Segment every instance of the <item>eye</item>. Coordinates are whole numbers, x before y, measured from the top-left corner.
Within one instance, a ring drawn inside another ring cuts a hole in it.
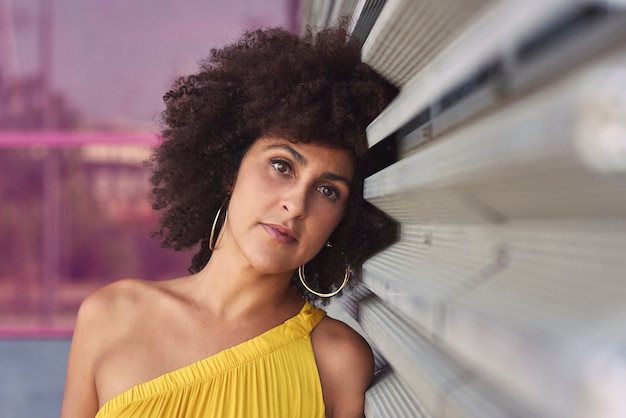
[[[283,160],[277,159],[273,159],[275,160],[271,160],[271,164],[272,164],[275,170],[282,174],[286,175],[290,175],[292,170],[292,169],[291,165],[287,162]]]
[[[337,200],[340,196],[339,192],[336,188],[326,185],[317,188],[318,191],[325,197],[333,200]]]

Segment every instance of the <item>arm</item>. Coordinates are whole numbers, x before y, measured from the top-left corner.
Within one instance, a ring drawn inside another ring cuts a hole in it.
[[[342,322],[329,318],[324,318],[312,333],[312,341],[323,390],[327,418],[364,418],[365,394],[373,378],[374,366],[374,359],[371,349],[365,340],[354,330]]]
[[[82,303],[78,314],[69,355],[65,389],[61,413],[61,418],[75,418],[88,417],[92,418],[96,415],[98,408],[98,399],[95,385],[94,372],[95,356],[98,350],[93,333],[97,328],[97,323],[98,310],[94,305],[93,297],[89,297]]]

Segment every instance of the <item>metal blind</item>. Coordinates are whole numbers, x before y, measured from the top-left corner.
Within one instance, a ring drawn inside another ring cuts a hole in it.
[[[367,394],[366,414],[377,417],[487,417],[612,418],[626,416],[626,184],[626,9],[621,2],[559,0],[503,1],[386,1],[363,44],[363,59],[401,87],[401,94],[368,128],[369,145],[390,144],[398,151],[397,160],[365,180],[365,197],[400,223],[399,242],[365,262],[362,288],[339,300],[376,349],[379,372]]]

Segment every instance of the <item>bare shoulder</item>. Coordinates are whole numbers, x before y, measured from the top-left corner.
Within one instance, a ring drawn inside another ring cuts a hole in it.
[[[146,312],[147,305],[155,298],[155,294],[159,293],[158,283],[134,279],[126,279],[112,283],[101,288],[91,294],[82,302],[78,312],[72,344],[72,349],[80,353],[85,352],[90,358],[93,368],[98,361],[99,357],[116,338],[125,334],[136,324],[139,316]]]
[[[314,338],[321,343],[319,348],[324,352],[328,350],[328,354],[333,353],[335,358],[339,354],[349,354],[355,356],[360,360],[374,360],[370,346],[362,336],[348,325],[343,322],[330,317],[325,317],[314,330]]]
[[[116,310],[130,307],[141,299],[145,297],[145,292],[150,291],[155,289],[157,282],[135,279],[124,279],[109,284],[97,290],[85,298],[79,310],[79,315],[88,316],[100,313],[104,311],[109,313]]]
[[[123,335],[125,331],[124,326],[130,321],[124,320],[134,315],[139,310],[141,298],[145,298],[146,291],[155,288],[148,282],[137,280],[123,280],[103,287],[90,295],[82,302],[79,310],[69,355],[65,389],[61,417],[70,417],[94,416],[99,406],[98,395],[95,382],[97,366],[103,355],[110,346],[116,335]]]
[[[374,360],[372,351],[369,345],[362,336],[345,323],[327,316],[318,325],[312,334],[312,342],[323,390],[328,416],[336,417],[362,417],[363,411],[364,395],[372,380],[374,371]]]
[[[82,302],[78,312],[76,328],[79,330],[87,325],[90,334],[93,333],[105,332],[109,328],[119,329],[121,323],[129,323],[129,314],[132,318],[133,313],[139,311],[143,303],[150,299],[150,294],[157,292],[155,283],[147,281],[134,279],[126,279],[112,283],[101,288],[91,294]],[[119,324],[117,320],[121,321]]]
[[[121,317],[125,306],[131,306],[127,299],[131,298],[135,288],[145,286],[138,281],[125,280],[104,287],[93,293],[84,300],[79,309],[70,349],[61,417],[93,417],[98,409],[99,405],[95,379],[97,364],[107,346],[108,335],[113,327],[117,326],[121,321],[115,319]]]
[[[171,297],[168,283],[134,279],[126,279],[114,282],[99,289],[87,297],[82,303],[79,309],[72,345],[77,345],[77,350],[86,347],[92,358],[94,365],[98,365],[102,356],[107,354],[108,350],[119,342],[124,340],[129,336],[137,337],[149,318],[162,306],[163,302]]]

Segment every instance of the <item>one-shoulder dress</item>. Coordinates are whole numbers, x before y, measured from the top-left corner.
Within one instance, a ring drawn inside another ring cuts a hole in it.
[[[97,413],[96,418],[131,417],[176,417],[291,418],[324,418],[325,412],[321,384],[309,334],[326,314],[306,301],[299,313],[281,324],[251,339],[206,358],[133,387],[105,403]]]

